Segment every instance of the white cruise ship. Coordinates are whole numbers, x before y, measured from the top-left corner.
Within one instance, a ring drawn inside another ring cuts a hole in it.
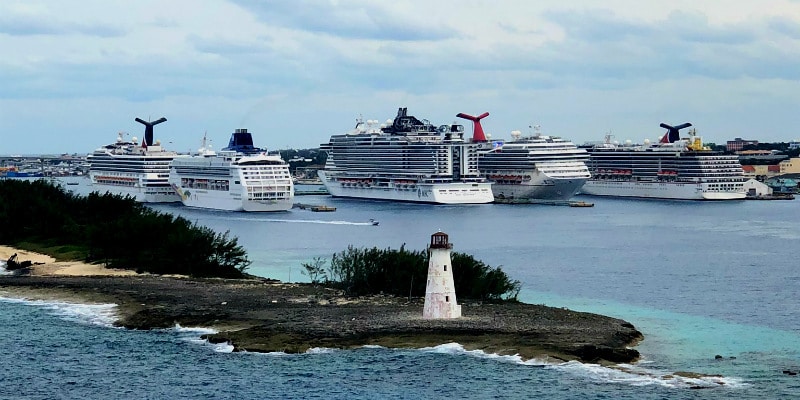
[[[229,146],[216,153],[207,146],[205,139],[198,155],[173,160],[169,177],[170,184],[185,206],[233,211],[264,212],[285,211],[293,208],[294,188],[288,165],[279,155],[268,155],[266,149],[254,147],[251,133],[244,129],[236,129],[229,140]]]
[[[137,202],[176,202],[181,200],[170,187],[168,180],[171,161],[178,156],[176,152],[164,150],[159,141],[153,141],[153,126],[166,121],[166,117],[149,122],[136,117],[136,121],[145,125],[145,134],[140,144],[135,136],[128,142],[120,131],[116,142],[96,149],[87,159],[89,166],[89,175],[92,184],[93,190],[126,196],[131,195]]]
[[[618,144],[611,143],[611,135],[607,135],[605,142],[587,149],[591,155],[588,164],[592,176],[582,188],[581,193],[592,195],[689,200],[732,200],[745,198],[743,170],[736,155],[727,155],[720,152],[715,152],[704,146],[700,138],[693,129],[687,138],[680,138],[679,130],[692,125],[688,123],[673,127],[662,123],[661,127],[666,128],[667,132],[659,143],[651,144],[646,140],[644,145]]]
[[[317,173],[331,196],[445,204],[470,204],[489,203],[494,200],[490,183],[481,177],[477,168],[478,161],[477,146],[464,140],[462,125],[448,125],[437,128],[426,120],[420,120],[407,114],[407,108],[400,108],[395,119],[389,121],[383,126],[378,126],[377,121],[363,121],[359,119],[354,130],[346,134],[333,135],[329,142],[321,145],[321,149],[327,152],[327,161],[324,169]]]
[[[560,137],[541,135],[538,126],[532,135],[523,137],[520,131],[512,131],[512,141],[494,140],[490,142],[486,140],[479,120],[489,115],[488,112],[476,117],[461,113],[456,116],[474,121],[474,142],[486,142],[480,146],[478,167],[482,175],[494,183],[492,189],[495,197],[499,199],[517,199],[553,201],[565,201],[577,194],[586,181],[591,176],[585,162],[589,157],[588,153],[571,142]]]

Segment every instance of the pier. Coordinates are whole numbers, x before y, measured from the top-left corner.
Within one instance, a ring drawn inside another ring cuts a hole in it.
[[[297,190],[295,187],[295,193],[294,191],[295,196],[312,195],[328,195],[330,194],[324,186],[317,189],[309,190]]]
[[[594,203],[582,201],[562,200],[543,200],[539,199],[517,198],[503,198],[495,197],[494,203],[501,204],[532,204],[545,205],[558,206],[581,207],[593,207]]]
[[[317,205],[298,203],[294,203],[293,208],[298,208],[303,210],[307,209],[316,212],[331,212],[336,211],[336,207],[329,206],[323,205]]]

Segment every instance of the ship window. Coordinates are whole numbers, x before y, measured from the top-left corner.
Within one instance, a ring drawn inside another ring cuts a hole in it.
[[[236,180],[235,183],[236,184],[240,184],[240,181]]]
[[[449,296],[445,296],[445,301],[448,302],[449,302]]]
[[[447,271],[447,265],[444,265],[444,271]]]

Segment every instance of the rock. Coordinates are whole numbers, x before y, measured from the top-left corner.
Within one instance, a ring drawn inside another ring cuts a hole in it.
[[[176,324],[214,328],[221,332],[206,337],[214,342],[230,342],[235,350],[303,352],[312,347],[349,348],[375,344],[393,348],[419,348],[457,341],[467,349],[506,355],[519,354],[524,360],[536,357],[603,363],[629,363],[639,358],[639,352],[629,348],[644,337],[631,323],[615,318],[558,308],[513,302],[497,304],[464,301],[461,318],[450,320],[422,320],[423,300],[382,296],[350,298],[335,290],[311,285],[270,283],[262,280],[234,280],[174,278],[139,275],[127,277],[30,276],[22,279],[0,275],[0,287],[25,286],[54,293],[61,292],[118,304],[120,317],[118,325],[133,329],[152,329],[172,327]]]

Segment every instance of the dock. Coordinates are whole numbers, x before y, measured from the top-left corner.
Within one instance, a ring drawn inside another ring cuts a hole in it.
[[[298,208],[304,210],[310,210],[316,212],[331,212],[336,211],[336,207],[329,206],[323,205],[316,205],[299,203],[295,203],[292,208]]]
[[[747,196],[744,198],[747,200],[792,200],[795,198],[793,194],[768,194],[764,195]]]
[[[322,188],[311,190],[299,190],[295,189],[295,193],[294,191],[295,196],[312,195],[327,195],[331,194],[323,187],[320,187]]]

